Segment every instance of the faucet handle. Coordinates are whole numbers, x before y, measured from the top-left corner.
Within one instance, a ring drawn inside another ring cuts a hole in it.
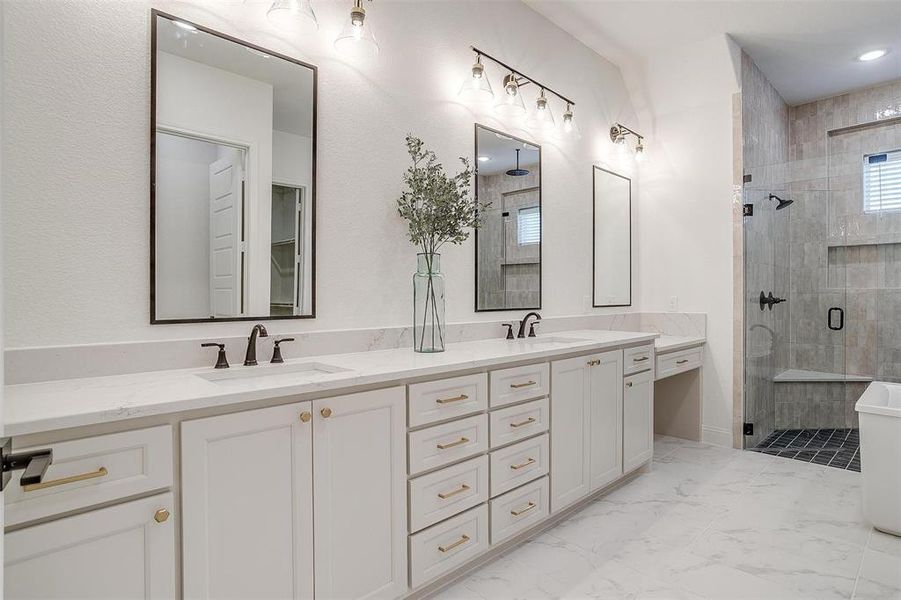
[[[502,326],[507,328],[506,339],[514,339],[514,336],[512,331],[513,325],[512,323],[503,323]]]
[[[219,369],[229,368],[229,363],[228,363],[225,351],[225,343],[202,343],[200,347],[218,347],[218,353],[217,360],[216,364],[214,368]]]
[[[535,328],[537,325],[541,325],[539,321],[535,321],[530,324],[529,334],[528,332],[528,337],[536,337]]]
[[[289,338],[283,338],[274,340],[274,344],[272,357],[269,363],[283,363],[284,360],[281,354],[280,343],[285,342],[292,342],[296,339],[290,336]]]

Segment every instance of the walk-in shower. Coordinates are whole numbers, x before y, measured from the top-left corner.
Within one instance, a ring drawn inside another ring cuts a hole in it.
[[[743,448],[845,469],[860,470],[855,402],[873,379],[901,382],[901,150],[901,122],[895,109],[901,105],[901,82],[790,107],[781,98],[746,55],[742,65],[742,242],[743,362],[742,367],[741,428]]]

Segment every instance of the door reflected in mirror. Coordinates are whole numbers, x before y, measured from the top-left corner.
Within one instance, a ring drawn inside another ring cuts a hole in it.
[[[593,173],[593,307],[631,306],[631,180],[625,176],[594,166]]]
[[[476,311],[485,311],[541,308],[541,256],[542,252],[540,146],[477,124],[475,130],[476,195],[479,202],[490,205],[482,212],[480,226],[476,233]]]
[[[151,189],[152,220],[151,235],[151,323],[314,317],[315,287],[315,214],[316,68],[165,14],[154,11],[153,91]]]

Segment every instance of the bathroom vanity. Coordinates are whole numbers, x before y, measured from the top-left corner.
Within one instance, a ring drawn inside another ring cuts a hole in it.
[[[584,330],[520,340],[486,340],[449,345],[445,353],[425,355],[402,349],[316,357],[267,366],[179,370],[7,386],[6,427],[16,449],[51,447],[55,457],[41,485],[22,487],[15,475],[6,493],[6,593],[8,598],[58,596],[172,598],[265,597],[324,598],[405,597],[436,589],[472,564],[503,551],[619,483],[651,460],[653,449],[654,334]],[[92,577],[97,569],[78,566],[103,563],[105,578]]]

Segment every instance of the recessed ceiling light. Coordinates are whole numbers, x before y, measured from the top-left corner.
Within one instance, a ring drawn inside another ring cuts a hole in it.
[[[479,156],[478,159],[479,162],[486,162],[490,160],[490,157],[486,156]]]
[[[872,61],[880,58],[884,56],[889,52],[885,49],[879,49],[866,52],[862,54],[858,57],[858,60],[864,62]]]
[[[196,27],[190,24],[180,21],[173,21],[173,24],[177,27],[186,31],[194,32],[198,31]]]

